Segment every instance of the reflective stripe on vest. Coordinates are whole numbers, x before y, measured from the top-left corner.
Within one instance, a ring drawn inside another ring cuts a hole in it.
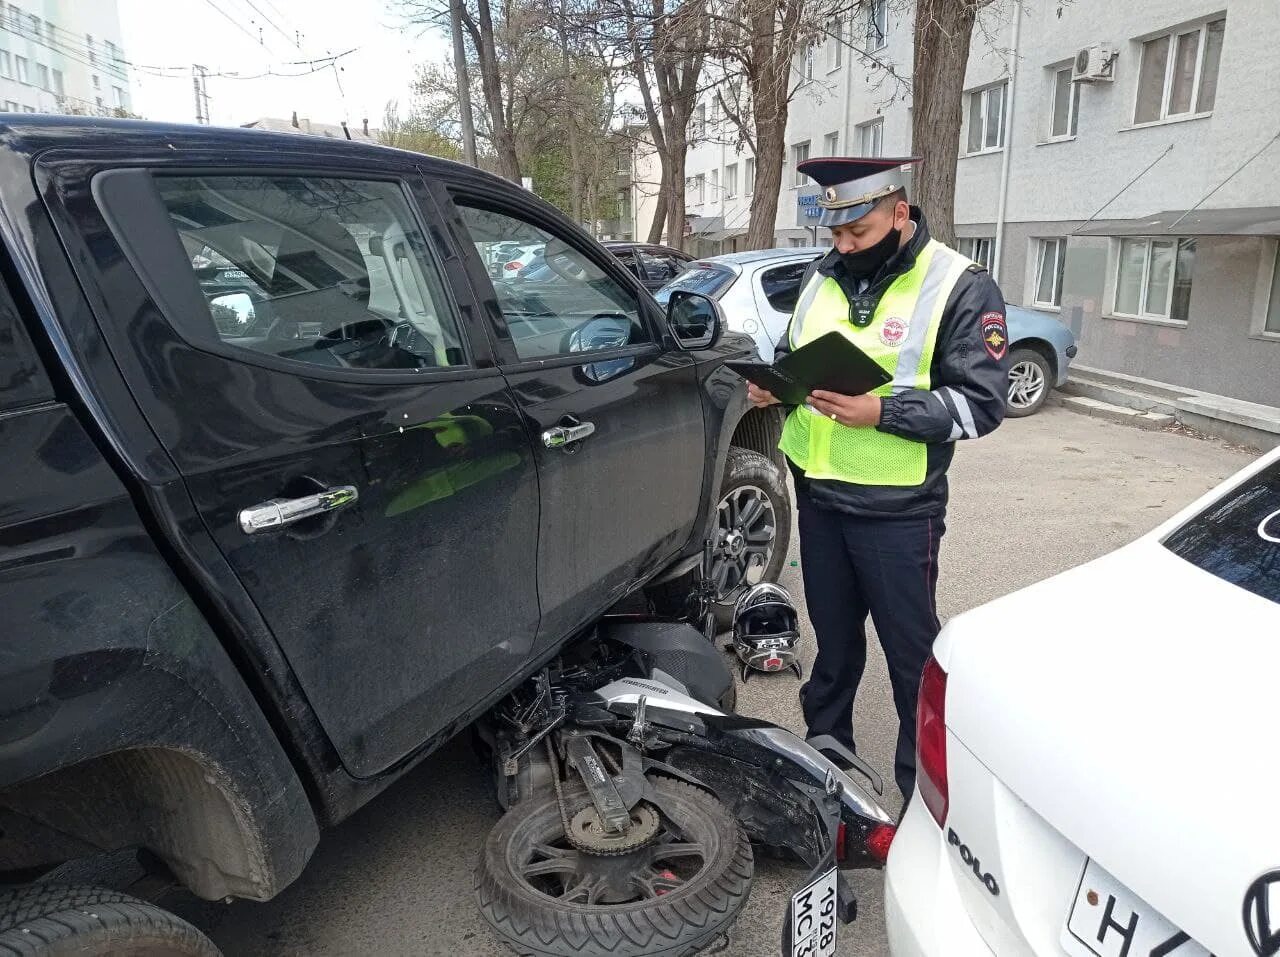
[[[849,303],[836,279],[815,273],[799,299],[789,333],[791,348],[798,348],[831,331],[838,331],[878,362],[894,379],[872,393],[881,397],[912,389],[931,389],[930,370],[943,310],[957,281],[972,262],[939,242],[930,241],[919,253],[911,270],[896,278],[879,301],[871,322],[862,329],[849,322]],[[866,485],[911,486],[922,485],[927,473],[927,445],[869,428],[847,428],[802,405],[789,414],[780,443],[781,451],[810,478],[831,479]]]

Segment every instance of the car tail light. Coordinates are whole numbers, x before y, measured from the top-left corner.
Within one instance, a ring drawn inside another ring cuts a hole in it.
[[[932,655],[927,661],[922,674],[917,713],[917,786],[925,804],[940,827],[945,823],[948,807],[948,790],[945,719],[945,697],[947,676]]]
[[[520,263],[517,261],[512,261],[505,264],[504,269],[508,271],[514,271],[520,269]]]

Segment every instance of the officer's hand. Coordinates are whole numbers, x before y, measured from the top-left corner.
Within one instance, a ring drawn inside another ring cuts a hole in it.
[[[810,394],[808,402],[815,410],[841,424],[850,427],[873,427],[879,424],[881,411],[881,401],[879,397],[871,395],[852,396],[820,390],[816,390]]]
[[[768,391],[752,383],[748,383],[748,400],[757,408],[763,408],[771,405],[778,404],[779,400]]]

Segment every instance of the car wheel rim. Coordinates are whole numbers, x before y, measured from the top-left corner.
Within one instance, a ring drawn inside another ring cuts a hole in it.
[[[1045,378],[1041,366],[1033,361],[1025,360],[1015,364],[1010,370],[1009,381],[1008,404],[1016,408],[1028,408],[1036,404],[1045,390]]]
[[[761,582],[773,556],[777,533],[777,524],[772,501],[764,490],[754,485],[745,485],[732,490],[719,502],[712,568],[712,575],[719,601],[726,601],[740,589]]]

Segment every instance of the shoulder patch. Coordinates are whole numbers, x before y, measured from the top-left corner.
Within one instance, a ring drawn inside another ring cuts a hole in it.
[[[989,355],[997,361],[1003,359],[1007,351],[1008,335],[1005,317],[1002,313],[995,311],[990,311],[982,314],[979,319],[980,334],[985,348]]]
[[[988,271],[982,264],[975,262],[968,266],[966,270],[968,272],[976,274]]]

